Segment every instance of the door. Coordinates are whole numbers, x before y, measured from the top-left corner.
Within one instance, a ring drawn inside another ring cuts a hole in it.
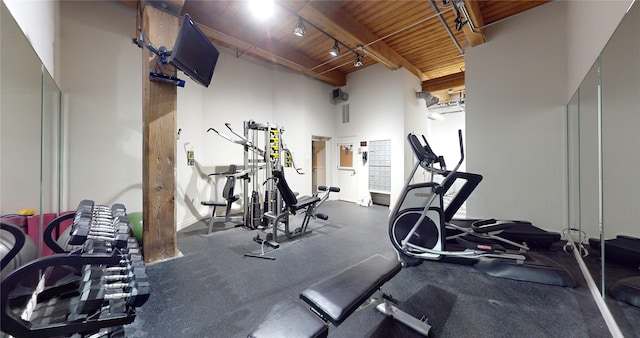
[[[337,147],[337,164],[338,162],[337,179],[338,185],[341,189],[338,199],[351,202],[357,202],[357,165],[356,136],[352,137],[348,137],[338,138]]]
[[[312,141],[312,193],[317,193],[317,187],[321,185],[326,185],[326,179],[327,175],[326,166],[326,142],[324,138],[314,138]]]

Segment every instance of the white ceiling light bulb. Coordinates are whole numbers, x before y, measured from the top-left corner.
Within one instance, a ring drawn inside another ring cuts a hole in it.
[[[355,60],[354,65],[356,67],[361,67],[363,65],[362,60],[362,56],[358,55],[357,56]]]
[[[336,57],[340,55],[340,51],[339,47],[338,42],[337,40],[333,40],[335,41],[334,44],[333,48],[329,51],[329,54],[334,57]]]
[[[298,24],[295,26],[294,30],[294,34],[297,36],[302,37],[304,36],[306,32],[306,28],[302,19],[299,19]]]
[[[273,0],[249,0],[249,7],[254,16],[255,16],[259,19],[265,19],[271,17],[273,13],[274,9],[274,4]]]

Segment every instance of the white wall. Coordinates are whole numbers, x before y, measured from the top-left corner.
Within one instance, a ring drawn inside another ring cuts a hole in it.
[[[32,0],[28,1],[20,0],[2,0],[18,23],[24,34],[30,42],[46,68],[55,80],[58,81],[59,77],[56,71],[58,66],[57,53],[58,39],[58,22],[59,2],[47,0]]]
[[[74,209],[81,199],[91,199],[99,203],[111,204],[117,202],[124,203],[131,211],[141,210],[142,166],[142,149],[141,50],[130,42],[135,28],[135,10],[122,3],[114,2],[60,2],[61,26],[61,77],[60,86],[64,96],[64,108],[67,134],[66,145],[67,170],[64,180],[69,188],[63,204],[67,209]]]
[[[296,166],[301,167],[306,175],[297,175],[293,169],[287,169],[287,180],[301,195],[310,195],[312,191],[312,136],[333,136],[334,138],[327,143],[327,149],[335,149],[335,130],[334,116],[338,114],[330,98],[330,94],[333,87],[319,81],[308,78],[301,74],[276,66],[273,70],[276,85],[273,91],[274,103],[274,115],[273,120],[285,127],[283,138],[286,146],[291,150]],[[335,156],[327,156],[326,168],[335,168]],[[327,182],[335,182],[335,171],[327,169]]]
[[[42,74],[40,60],[7,9],[2,6],[0,21],[0,57],[1,61],[0,82],[0,150],[0,215],[15,213],[22,209],[32,209],[40,211],[40,166],[41,146],[40,142],[41,128],[41,102]]]
[[[567,95],[567,103],[587,73],[597,56],[601,52],[622,18],[630,4],[634,0],[579,0],[565,0],[567,9],[565,18],[567,62]]]
[[[405,74],[405,90],[404,88],[405,99],[404,132],[400,141],[404,143],[403,158],[403,162],[404,166],[403,171],[402,181],[399,185],[398,192],[403,188],[403,184],[410,172],[416,160],[414,153],[408,144],[406,136],[410,133],[414,133],[418,135],[423,135],[431,137],[428,127],[429,124],[427,119],[428,113],[425,100],[416,98],[416,93],[421,91],[421,84],[415,76],[410,76]]]
[[[513,19],[488,28],[487,34],[490,38],[487,43],[466,50],[466,92],[467,170],[484,175],[484,181],[471,196],[467,208],[469,217],[491,217],[511,219],[526,219],[543,228],[560,229],[564,221],[564,150],[564,107],[567,102],[565,98],[566,56],[565,18],[567,9],[565,3],[553,2],[533,9]]]
[[[640,31],[640,3],[636,3],[623,20],[602,53],[601,63],[602,85],[602,98],[603,174],[604,232],[607,239],[621,234],[640,238],[640,190],[640,142],[640,39],[637,35]]]
[[[426,121],[426,108],[420,114],[421,104],[415,97],[415,92],[420,90],[420,83],[418,79],[403,69],[391,71],[380,65],[374,65],[360,71],[349,74],[347,78],[348,85],[343,88],[349,95],[350,114],[351,118],[350,123],[343,125],[340,115],[336,112],[337,136],[341,137],[352,136],[357,136],[357,142],[373,140],[391,140],[391,189],[390,197],[392,205],[401,191],[405,175],[405,154],[406,141],[405,120],[418,121]],[[363,164],[358,153],[358,173],[358,198],[369,195],[368,190],[368,164]],[[417,122],[411,126],[418,126]]]
[[[605,7],[612,2],[555,1],[533,9],[511,19],[487,28],[488,43],[466,50],[466,85],[468,170],[486,176],[468,203],[468,214],[472,217],[490,217],[526,219],[543,228],[560,231],[566,222],[566,137],[564,116],[566,104],[600,51],[596,46],[602,48],[616,24],[626,7],[614,1],[611,9],[618,15],[607,17],[598,10],[599,6]],[[587,32],[604,30],[602,35]]]

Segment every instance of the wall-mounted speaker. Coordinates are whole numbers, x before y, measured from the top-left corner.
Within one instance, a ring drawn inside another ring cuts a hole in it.
[[[343,91],[339,88],[337,88],[332,91],[332,100],[336,103],[339,101],[347,101],[349,97],[349,94]]]

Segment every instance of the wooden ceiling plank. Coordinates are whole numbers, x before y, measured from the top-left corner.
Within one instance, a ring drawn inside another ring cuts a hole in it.
[[[305,18],[305,19],[331,34],[339,38],[342,42],[354,45],[366,45],[365,51],[378,61],[393,70],[402,66],[422,80],[426,80],[426,76],[415,66],[390,47],[383,41],[378,41],[375,43],[368,45],[367,44],[379,39],[377,36],[334,3],[330,2],[312,2],[297,13]]]
[[[185,11],[193,9],[191,16],[199,25],[202,30],[212,41],[220,43],[228,47],[237,49],[240,54],[249,54],[261,60],[281,65],[335,86],[344,86],[346,82],[346,74],[338,70],[328,70],[331,66],[318,67],[322,62],[312,58],[305,53],[298,52],[288,44],[279,41],[266,31],[260,31],[257,25],[251,25],[243,24],[242,11],[243,3],[229,2],[206,2],[208,7],[195,10],[194,3],[188,1],[185,5]]]
[[[434,92],[447,89],[460,87],[464,86],[465,71],[453,74],[425,81],[422,82],[422,91],[430,92]]]
[[[472,47],[482,44],[486,42],[486,38],[483,27],[484,25],[484,20],[477,1],[464,0],[464,6],[466,10],[473,27],[468,23],[463,27],[463,31],[467,40]]]
[[[234,0],[163,0],[170,4],[174,1],[183,1],[182,14],[189,13],[195,21],[212,29],[203,29],[216,44],[236,50],[238,55],[247,55],[268,63],[278,64],[339,87],[346,82],[346,74],[376,63],[381,63],[390,69],[404,67],[423,81],[459,72],[464,70],[464,59],[452,42],[427,0],[380,0],[372,1],[350,0],[278,0],[274,15],[277,20],[257,22],[246,9],[246,2]],[[454,40],[463,45],[466,39],[471,47],[486,41],[482,27],[493,22],[543,4],[550,0],[514,1],[474,0],[463,0],[470,24],[460,31],[453,30]],[[340,57],[332,58],[326,53],[334,42],[323,33],[312,26],[316,26],[345,44]],[[303,39],[292,35],[291,30],[298,20],[298,15],[308,21],[308,31]],[[356,57],[348,49],[359,45],[365,46],[364,67],[354,68],[352,60]],[[446,25],[452,28],[456,13],[450,5],[441,8],[441,13]],[[135,0],[119,0],[133,8],[139,3]]]
[[[208,37],[212,40],[221,42],[234,47],[247,53],[300,72],[335,86],[342,86],[346,85],[346,74],[338,70],[326,71],[327,67],[314,69],[319,63],[312,59],[287,47],[276,41],[263,41],[253,44],[246,43],[242,37],[236,37],[212,27],[210,25],[200,24],[199,26]]]

